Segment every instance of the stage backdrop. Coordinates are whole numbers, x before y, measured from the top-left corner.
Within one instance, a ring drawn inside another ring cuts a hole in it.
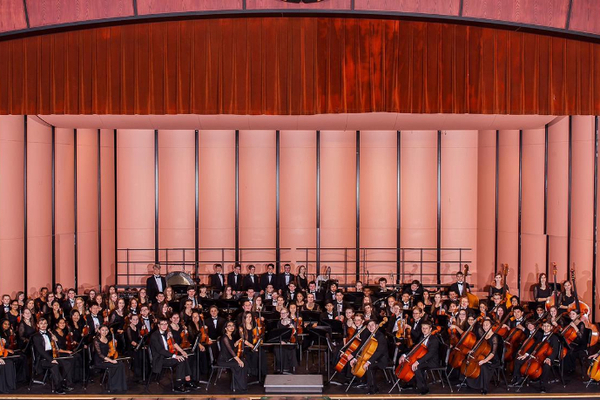
[[[419,279],[430,284],[449,283],[461,260],[471,265],[470,281],[481,291],[502,263],[508,263],[510,292],[531,300],[531,286],[553,261],[558,265],[558,280],[567,279],[567,265],[575,266],[580,297],[593,304],[595,273],[594,257],[595,117],[563,117],[537,129],[488,131],[467,130],[415,131],[341,131],[241,130],[237,131],[65,129],[51,127],[36,117],[1,116],[0,127],[0,291],[11,293],[25,289],[29,294],[57,282],[81,291],[114,283],[130,286],[138,285],[147,273],[146,264],[157,259],[169,269],[195,272],[196,247],[200,274],[210,273],[212,263],[224,260],[228,270],[236,258],[245,266],[253,262],[261,273],[266,262],[307,264],[312,278],[316,272],[318,245],[321,267],[330,266],[343,282],[352,283],[358,278],[372,282],[382,276],[395,281],[399,269],[404,280]],[[398,257],[395,247],[407,248]],[[437,247],[471,250],[441,250]]]

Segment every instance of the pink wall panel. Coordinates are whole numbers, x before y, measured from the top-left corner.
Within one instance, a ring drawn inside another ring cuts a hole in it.
[[[36,293],[39,288],[51,285],[51,218],[52,214],[51,195],[51,128],[41,122],[36,118],[28,117],[28,179],[27,183],[28,199],[27,205],[28,211],[28,264],[27,268],[28,280],[28,293]]]
[[[442,15],[450,15],[457,16],[458,14],[460,5],[458,1],[432,2],[417,2],[409,0],[394,1],[386,0],[355,0],[355,10],[380,10],[413,13],[422,13]]]
[[[472,267],[477,259],[477,177],[478,155],[478,131],[442,131],[442,188],[441,192],[442,206],[442,247],[451,248],[472,248],[471,252],[462,253],[462,260],[470,260]],[[442,273],[452,274],[458,271],[460,263],[442,263]],[[459,261],[460,255],[458,251],[443,251],[441,257],[445,260]],[[475,268],[471,268],[472,276],[468,281],[476,283],[481,272]],[[442,283],[449,283],[455,281],[453,276],[442,277]]]
[[[321,248],[342,248],[355,246],[356,222],[356,135],[354,131],[321,131]],[[344,260],[344,250],[321,250],[322,265],[330,265],[332,269],[332,274],[348,272],[355,273],[355,251],[348,251],[349,264],[345,265],[340,260]],[[348,282],[354,282],[354,277],[347,277]]]
[[[200,2],[195,0],[167,1],[159,0],[137,0],[138,15],[182,12],[199,11],[236,9],[241,10],[242,8],[242,0],[205,0]]]
[[[111,0],[110,2],[93,0],[55,0],[51,1],[43,0],[26,0],[27,8],[31,27],[35,27],[47,25],[64,24],[68,23],[98,19],[114,18],[128,16],[133,16],[133,3],[128,0]]]
[[[154,130],[119,130],[117,134],[117,170],[117,227],[118,249],[137,248],[154,249]],[[142,252],[137,252],[131,255],[131,259],[140,263],[131,265],[131,272],[140,273],[147,273],[147,263],[154,261],[154,250]],[[131,279],[130,283],[141,282],[142,278]],[[124,252],[119,255],[119,259],[125,259]]]
[[[567,261],[567,243],[568,199],[568,117],[565,117],[549,126],[548,185],[548,231],[550,246],[549,263],[556,262],[558,269],[557,277],[561,280],[566,279]]]
[[[600,15],[600,3],[595,0],[573,0],[572,3],[571,18],[569,26],[570,29],[580,31],[597,34],[600,34],[600,19],[595,16]]]
[[[0,9],[3,11],[0,14],[0,32],[25,29],[27,28],[27,22],[25,18],[25,14],[23,4],[22,2],[14,0],[0,0]]]
[[[195,232],[195,142],[194,131],[176,131],[160,130],[159,136],[159,248],[194,248]],[[169,252],[169,261],[182,262],[184,257],[186,261],[194,261],[194,251],[186,251],[185,255],[181,252]],[[171,265],[168,270],[184,270],[188,272],[193,271],[193,266],[189,265],[184,269],[179,265]]]
[[[114,135],[113,130],[102,129],[101,133],[101,231],[102,247],[101,251],[102,261],[102,286],[114,284],[116,279],[115,272],[115,205],[114,200],[115,196],[114,165]]]
[[[2,271],[2,278],[0,282],[0,293],[14,295],[23,288],[23,238],[24,234],[23,217],[24,212],[23,189],[23,169],[24,151],[23,134],[24,120],[22,116],[1,116],[0,121],[0,271]]]
[[[235,244],[235,131],[199,131],[199,189],[200,197],[199,202],[200,206],[199,225],[200,229],[199,236],[199,247],[204,248],[219,248],[224,247],[233,248]],[[200,250],[200,259],[203,263],[200,268],[201,272],[212,272],[212,264],[217,260],[221,260],[221,251]],[[224,256],[226,260],[234,260],[234,251],[227,251]],[[229,262],[226,268],[229,272]]]
[[[77,179],[78,249],[78,286],[80,291],[100,287],[99,276],[98,219],[98,192],[97,179],[98,167],[97,146],[98,133],[97,129],[80,129],[76,132],[78,136]]]
[[[501,0],[490,2],[475,0],[464,0],[463,7],[463,16],[472,18],[491,19],[519,23],[548,26],[558,28],[565,28],[567,15],[569,4],[569,0],[524,0],[520,1],[506,0]]]
[[[55,130],[56,142],[55,148],[56,153],[55,157],[56,163],[56,184],[55,188],[56,196],[56,281],[61,284],[66,288],[74,287],[75,268],[74,237],[75,219],[74,208],[74,129],[58,128]]]
[[[324,2],[320,2],[308,4],[303,3],[299,4],[283,2],[278,0],[246,0],[246,9],[301,9],[305,10],[312,9],[318,10],[319,9],[341,9],[350,10],[351,0],[331,0]]]
[[[527,130],[523,131],[522,180],[522,267],[521,271],[522,287],[522,300],[532,300],[532,285],[537,283],[539,274],[546,271],[546,262],[545,247],[546,239],[544,233],[544,170],[545,148],[545,133],[543,129]],[[516,275],[516,267],[509,270],[509,275]]]
[[[316,131],[280,131],[280,231],[281,247],[292,249],[288,257],[286,253],[282,251],[282,259],[287,258],[298,264],[305,264],[306,253],[293,250],[301,247],[312,248],[316,247]],[[314,262],[307,265],[310,273],[314,273],[316,270]],[[315,260],[315,251],[310,251],[308,255],[309,259]]]
[[[499,266],[504,263],[509,265],[514,273],[508,275],[507,283],[512,290],[512,294],[518,294],[517,280],[518,250],[518,211],[519,167],[519,131],[514,130],[500,131],[499,154],[499,173],[498,190],[499,194],[498,221],[498,258]],[[488,282],[491,282],[492,274],[488,271]]]
[[[572,119],[572,200],[571,213],[572,223],[571,246],[571,262],[575,264],[576,272],[576,283],[579,297],[588,304],[591,304],[593,294],[592,279],[592,269],[588,266],[592,265],[593,247],[593,232],[594,160],[594,117],[588,116],[577,116]]]
[[[478,138],[478,178],[477,211],[478,216],[477,223],[478,228],[477,237],[477,260],[476,269],[483,271],[495,271],[494,259],[495,243],[495,183],[496,179],[495,175],[496,155],[496,132],[491,130],[479,131]],[[481,288],[490,282],[483,274],[478,274],[477,286]]]
[[[401,131],[401,182],[402,186],[401,201],[401,247],[422,248],[420,247],[435,248],[437,243],[437,131]],[[405,263],[404,268],[404,281],[420,278],[421,269],[419,263]],[[432,262],[424,264],[423,272],[430,274],[436,272],[436,250],[424,251],[423,260]],[[406,251],[403,256],[403,260],[410,261],[418,261],[420,256],[419,252]],[[422,279],[426,283],[435,282],[435,277],[430,276]]]
[[[396,272],[397,200],[397,131],[361,131],[360,200],[361,222],[361,247],[378,247],[393,248],[393,250],[371,250],[368,256],[378,262],[366,264],[373,280],[377,276],[388,275]]]
[[[276,160],[276,142],[275,131],[240,131],[239,150],[239,210],[240,248],[274,248],[276,237],[276,176],[275,172]],[[242,251],[241,259],[245,263],[250,262],[261,263],[271,260],[275,260],[275,250],[270,250]]]

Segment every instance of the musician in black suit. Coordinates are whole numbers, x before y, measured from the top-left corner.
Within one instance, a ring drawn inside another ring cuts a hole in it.
[[[42,373],[46,369],[50,370],[53,386],[55,393],[62,394],[73,390],[72,383],[74,359],[64,358],[56,361],[53,356],[52,334],[47,330],[48,324],[46,318],[41,318],[37,324],[39,331],[32,336],[31,339],[37,359],[35,367],[38,374]]]
[[[333,302],[334,308],[334,313],[335,317],[344,316],[345,309],[351,307],[348,303],[343,301],[344,295],[343,291],[342,290],[338,290],[335,295],[335,301]]]
[[[470,292],[470,287],[468,283],[464,281],[464,276],[463,272],[460,271],[456,273],[456,282],[452,283],[449,288],[448,291],[453,291],[457,293],[459,297],[461,297],[465,296],[467,292]]]
[[[403,289],[403,293],[407,293],[410,297],[412,304],[417,304],[418,302],[423,300],[423,292],[424,290],[422,284],[417,280],[413,280],[410,284],[404,285]]]
[[[206,318],[204,322],[207,328],[210,341],[209,342],[209,346],[211,347],[213,356],[217,359],[219,351],[218,344],[219,338],[222,336],[227,320],[219,315],[219,309],[214,305],[210,307],[210,318]]]
[[[367,323],[368,334],[373,336],[377,343],[377,348],[365,365],[368,394],[375,394],[379,392],[379,390],[375,382],[375,377],[376,369],[385,370],[389,362],[387,340],[384,333],[378,329],[378,325],[376,321],[370,319]],[[355,365],[358,360],[356,358],[350,361],[351,368]]]
[[[161,319],[158,324],[158,328],[150,337],[150,346],[152,354],[152,372],[156,374],[160,374],[164,366],[174,367],[176,377],[175,390],[184,393],[189,391],[186,387],[186,383],[184,379],[189,373],[186,369],[187,365],[185,356],[176,354],[172,354],[169,350],[167,339],[168,321],[165,319]]]
[[[427,354],[426,354],[412,365],[418,390],[419,390],[422,395],[428,394],[429,390],[425,373],[428,369],[438,367],[439,365],[439,352],[440,342],[437,335],[432,335],[432,324],[428,321],[420,321],[421,331],[422,343],[428,350]],[[403,354],[400,358],[400,364],[406,359],[406,354]],[[415,342],[415,346],[420,345],[421,339],[417,342]]]
[[[413,319],[410,326],[411,328],[410,334],[413,343],[418,343],[423,337],[423,333],[422,326],[425,321],[423,317],[425,312],[418,307],[414,307],[412,311]]]
[[[185,304],[187,300],[191,300],[192,302],[192,308],[195,309],[200,307],[198,297],[197,299],[196,293],[196,289],[194,285],[189,285],[187,288],[187,296],[185,296],[180,299],[180,303],[179,307],[180,311],[185,309]]]
[[[259,292],[260,291],[260,287],[259,276],[254,273],[256,269],[254,265],[250,265],[246,268],[248,268],[248,274],[244,276],[243,281],[243,289],[247,291],[249,288],[253,288],[255,292]]]
[[[234,270],[228,274],[227,279],[227,285],[231,286],[235,296],[239,292],[243,291],[243,277],[241,273],[241,265],[238,264],[234,266]]]
[[[284,272],[278,274],[277,279],[276,289],[282,294],[287,291],[289,283],[295,281],[295,276],[291,272],[291,264],[284,264]]]
[[[89,328],[89,332],[91,337],[95,336],[99,327],[104,324],[104,320],[103,315],[99,313],[100,309],[100,306],[96,304],[93,304],[90,309],[90,313],[87,317],[86,324]]]
[[[61,305],[65,316],[70,316],[71,312],[75,307],[75,300],[76,294],[74,289],[70,288],[67,292],[67,295]]]
[[[315,281],[310,281],[308,284],[308,289],[306,293],[308,295],[309,293],[313,294],[315,298],[315,302],[321,302],[323,299],[322,293],[317,289],[317,286]]]
[[[152,266],[153,271],[153,275],[147,278],[146,285],[146,291],[149,298],[151,302],[156,302],[156,295],[160,292],[164,292],[167,286],[166,279],[160,275],[160,265],[156,264],[149,264],[149,266]]]
[[[274,264],[271,263],[267,265],[267,272],[261,275],[260,280],[260,286],[261,294],[264,292],[269,284],[272,284],[275,289],[276,285],[276,281],[277,277],[274,272]]]
[[[209,285],[213,288],[213,293],[220,295],[223,291],[225,287],[226,282],[225,281],[225,277],[223,273],[223,268],[221,264],[214,264],[215,273],[210,275],[209,281]]]

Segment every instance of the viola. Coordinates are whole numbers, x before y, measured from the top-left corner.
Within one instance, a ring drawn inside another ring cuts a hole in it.
[[[6,357],[10,354],[9,353],[5,346],[5,342],[6,342],[4,338],[0,338],[0,357]]]
[[[167,341],[168,351],[172,354],[177,354],[177,351],[174,346],[174,341],[171,333],[169,332],[168,336],[167,337]]]
[[[353,339],[344,346],[341,350],[342,353],[338,362],[335,367],[336,372],[340,372],[340,374],[348,362],[351,356],[360,346],[362,342],[360,336],[362,332],[366,328],[363,326],[355,335]]]
[[[259,311],[259,315],[256,319],[256,323],[258,336],[260,336],[264,335],[265,331],[262,321],[260,313],[261,314]]]
[[[200,336],[200,343],[208,343],[210,339],[209,338],[206,325],[205,325],[204,321],[204,317],[201,313],[200,317],[201,321],[199,332]]]
[[[366,362],[369,361],[372,356],[375,352],[378,346],[378,342],[375,338],[375,334],[378,330],[380,328],[387,323],[387,318],[384,318],[375,331],[371,333],[370,337],[367,340],[357,356],[357,361],[353,367],[351,371],[353,375],[359,378],[362,378],[366,372],[365,367]]]
[[[244,341],[243,337],[239,339],[237,349],[237,357],[240,358],[244,355],[243,354]]]
[[[412,350],[406,355],[403,361],[396,367],[395,374],[398,379],[404,382],[409,382],[413,378],[415,374],[412,368],[415,362],[424,357],[428,352],[428,348],[423,344],[427,338],[423,338],[418,344],[414,346]],[[433,336],[438,332],[440,328],[439,327],[428,336]]]
[[[58,358],[59,356],[59,349],[55,339],[54,335],[50,335],[51,337],[51,338],[50,342],[52,350],[52,354],[53,358]]]
[[[112,327],[111,330],[112,338],[109,342],[108,341],[109,351],[107,356],[113,360],[118,358],[119,357],[117,349],[117,344],[115,336]]]
[[[65,338],[66,342],[66,349],[70,351],[73,351],[77,344],[74,340],[73,337],[73,333],[69,331],[66,336]]]
[[[8,338],[8,349],[11,350],[16,350],[17,346],[17,344],[16,335],[12,329],[11,328],[11,333]]]

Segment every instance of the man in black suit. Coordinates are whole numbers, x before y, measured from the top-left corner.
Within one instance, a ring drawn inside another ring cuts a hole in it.
[[[308,285],[308,289],[306,293],[307,294],[312,293],[313,294],[315,298],[315,302],[321,302],[323,298],[322,293],[318,290],[317,289],[316,282],[314,281],[310,281]]]
[[[244,276],[243,283],[243,289],[247,291],[250,288],[254,289],[255,293],[260,291],[260,284],[258,275],[255,274],[255,270],[256,270],[255,266],[251,264],[247,267],[248,269],[248,274]]]
[[[53,340],[52,335],[47,329],[49,324],[45,318],[41,318],[37,324],[38,328],[38,332],[31,337],[35,354],[37,359],[35,367],[38,374],[43,373],[44,370],[49,369],[51,375],[54,391],[58,394],[65,394],[65,392],[73,390],[72,381],[74,363],[74,359],[65,358],[58,360],[53,359],[53,354],[51,341]]]
[[[470,287],[468,283],[464,281],[464,276],[463,272],[460,271],[456,273],[456,282],[455,282],[449,286],[448,292],[453,291],[457,293],[459,297],[463,297],[468,292],[466,291],[470,292]]]
[[[179,308],[180,310],[184,310],[186,301],[191,299],[192,303],[192,308],[195,309],[199,307],[199,301],[196,295],[196,289],[194,285],[189,285],[187,288],[187,296],[185,296],[180,299],[180,303]]]
[[[164,292],[167,286],[166,281],[164,277],[160,275],[160,265],[156,264],[149,264],[149,268],[151,266],[153,271],[153,275],[147,278],[146,285],[146,289],[148,297],[152,303],[156,301],[156,295],[160,292]]]
[[[405,285],[403,288],[403,293],[408,293],[412,301],[412,304],[417,304],[418,302],[423,300],[423,292],[424,290],[422,285],[418,280],[414,280],[409,284]]]
[[[215,273],[211,274],[209,280],[209,284],[213,289],[213,293],[216,295],[220,295],[224,291],[225,285],[225,277],[223,273],[223,268],[221,264],[214,264]]]
[[[218,339],[222,336],[227,320],[219,315],[219,311],[217,306],[210,306],[210,317],[204,321],[208,331],[209,341],[209,345],[212,350],[213,357],[217,358],[219,353],[218,344]]]
[[[96,304],[93,304],[90,309],[90,314],[87,318],[86,323],[89,328],[89,332],[92,337],[96,335],[98,329],[103,325],[104,321],[103,315],[99,313],[100,309],[100,306]]]
[[[413,343],[419,343],[423,338],[423,333],[422,326],[425,321],[423,318],[424,313],[423,310],[418,307],[414,307],[412,311],[413,319],[411,323],[411,330],[410,334]]]
[[[267,266],[267,272],[261,275],[260,282],[260,286],[261,294],[264,293],[264,292],[269,284],[272,284],[275,289],[276,285],[276,276],[274,272],[274,264],[270,263]]]
[[[148,305],[144,304],[140,309],[140,315],[138,329],[144,328],[148,332],[152,332],[155,327],[155,321],[156,323],[154,316],[150,312]]]
[[[289,264],[285,264],[284,267],[284,272],[280,273],[277,278],[276,290],[278,290],[282,295],[287,290],[289,283],[294,281],[295,280],[295,276],[291,272],[291,265]]]
[[[375,394],[379,392],[379,390],[375,382],[375,377],[376,369],[385,370],[389,363],[387,339],[384,333],[380,329],[379,331],[377,322],[373,320],[368,321],[366,321],[367,325],[368,335],[374,334],[373,337],[376,340],[377,346],[376,350],[365,364],[366,375],[368,394]],[[356,358],[349,361],[352,368],[358,360]]]
[[[343,301],[344,295],[344,294],[342,290],[338,290],[335,295],[334,309],[334,313],[335,317],[344,316],[345,309],[349,307],[347,303]]]
[[[181,355],[169,353],[169,347],[167,341],[168,321],[165,319],[161,319],[158,324],[158,328],[150,337],[150,347],[152,354],[152,372],[156,374],[160,374],[163,367],[174,367],[175,371],[175,390],[184,393],[189,391],[186,387],[186,382],[184,382],[184,378],[189,374],[186,358]]]
[[[420,323],[421,327],[422,344],[429,350],[426,354],[412,365],[412,369],[415,374],[414,378],[417,384],[417,388],[423,396],[429,392],[426,376],[426,371],[431,368],[436,368],[439,364],[439,351],[440,343],[437,335],[431,335],[432,329],[431,321],[423,321]],[[400,358],[400,364],[406,359],[406,354],[403,354]],[[415,347],[420,341],[415,343]]]
[[[69,318],[70,320],[70,314],[73,309],[75,306],[75,298],[76,294],[74,289],[70,288],[67,292],[67,296],[66,297],[62,303],[62,307],[65,317]]]
[[[243,277],[241,273],[241,265],[236,264],[233,271],[228,274],[227,280],[227,284],[232,287],[232,291],[234,295],[237,295],[238,293],[243,291]]]

